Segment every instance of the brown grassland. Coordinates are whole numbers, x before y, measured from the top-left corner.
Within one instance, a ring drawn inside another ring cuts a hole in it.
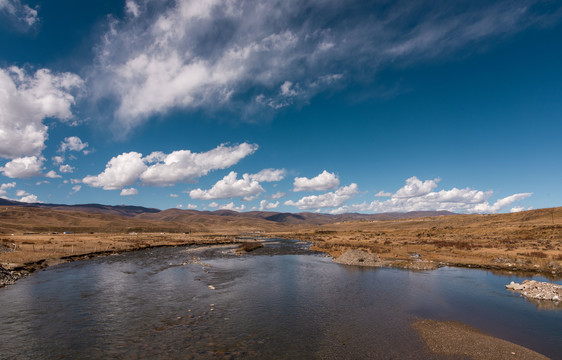
[[[288,235],[315,242],[313,248],[331,254],[335,258],[349,249],[361,249],[392,262],[394,266],[411,268],[449,265],[453,266],[538,272],[557,277],[562,277],[562,208],[551,208],[508,214],[480,215],[461,215],[388,221],[344,223],[325,225],[320,228],[303,230],[298,234]]]
[[[295,225],[245,217],[200,215],[183,218],[179,215],[169,219],[133,217],[26,207],[8,206],[0,209],[0,265],[9,269],[34,269],[73,259],[158,246],[174,246],[191,244],[240,243],[249,237],[260,238],[273,237],[294,238],[313,242],[313,248],[336,257],[350,249],[358,249],[377,255],[391,266],[419,269],[428,269],[446,265],[516,271],[539,272],[551,277],[562,278],[562,208],[541,209],[510,214],[476,215],[458,215],[386,221],[354,221],[321,225]]]

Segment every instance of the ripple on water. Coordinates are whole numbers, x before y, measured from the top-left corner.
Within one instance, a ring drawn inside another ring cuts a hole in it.
[[[159,358],[163,359],[248,358],[284,359],[288,358],[355,359],[386,358],[416,359],[439,358],[436,354],[428,354],[419,336],[410,326],[415,316],[447,320],[457,320],[551,356],[558,354],[562,331],[562,312],[543,311],[521,298],[505,291],[504,284],[521,278],[500,276],[483,271],[448,268],[425,272],[351,267],[332,263],[330,259],[308,250],[308,244],[295,241],[276,240],[265,242],[266,246],[241,256],[232,253],[235,246],[224,246],[153,249],[60,265],[40,272],[0,291],[0,342],[3,348],[0,357],[20,359],[43,358]]]

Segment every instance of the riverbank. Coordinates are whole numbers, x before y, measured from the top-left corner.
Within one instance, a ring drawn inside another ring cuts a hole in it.
[[[479,330],[462,323],[453,321],[441,321],[421,319],[414,322],[411,326],[418,332],[430,351],[434,353],[457,358],[459,357],[477,360],[497,359],[498,360],[506,359],[515,360],[546,360],[550,358],[529,349],[505,340],[500,339],[484,333]]]
[[[278,217],[278,221],[249,218],[247,214],[193,214],[174,209],[164,211],[154,219],[146,219],[147,214],[131,217],[70,211],[16,207],[7,207],[2,213],[0,233],[0,265],[7,269],[43,267],[69,256],[140,249],[152,246],[192,244],[214,239],[249,238],[258,237],[296,239],[314,243],[311,249],[326,253],[336,258],[350,250],[359,250],[378,258],[377,266],[386,266],[418,270],[426,270],[447,266],[518,272],[531,276],[537,274],[553,279],[562,279],[562,208],[542,209],[511,214],[469,215],[457,215],[373,221],[353,220],[322,224],[312,224],[313,220],[298,216]]]
[[[513,240],[503,231],[482,229],[457,222],[457,227],[464,226],[466,231],[462,235],[463,240],[459,238],[460,231],[450,225],[449,217],[418,219],[399,221],[385,221],[373,223],[352,222],[327,226],[295,227],[288,231],[241,233],[236,231],[216,233],[95,233],[81,234],[73,233],[23,234],[6,236],[0,239],[0,286],[11,284],[19,278],[40,269],[63,262],[155,247],[170,246],[228,244],[252,241],[257,237],[296,239],[312,242],[312,250],[323,252],[333,257],[337,262],[352,265],[401,268],[415,270],[430,270],[446,266],[515,272],[530,276],[539,274],[554,281],[562,278],[562,262],[561,239],[557,238],[558,226],[550,227],[550,233],[536,231],[536,235],[526,240]],[[424,236],[417,236],[411,232],[420,230],[429,227],[434,234],[430,241]],[[540,237],[550,239],[541,241]],[[353,255],[342,256],[348,252]],[[438,226],[444,230],[436,230]]]
[[[558,218],[545,216],[542,212],[529,212],[528,214],[476,215],[466,215],[382,221],[351,221],[319,226],[304,226],[291,232],[277,233],[275,236],[313,242],[313,250],[324,252],[336,258],[350,250],[360,250],[379,258],[378,266],[384,266],[424,270],[446,266],[472,268],[496,271],[520,272],[530,276],[539,274],[550,279],[562,279],[562,228]]]
[[[12,236],[6,241],[5,237],[0,245],[0,287],[10,285],[19,279],[41,269],[61,263],[152,248],[202,245],[240,244],[251,240],[238,238],[236,234],[187,234],[149,233],[139,234],[135,233],[129,234],[31,234]]]

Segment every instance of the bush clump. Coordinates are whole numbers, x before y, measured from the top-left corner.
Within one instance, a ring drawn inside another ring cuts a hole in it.
[[[239,244],[238,248],[238,252],[239,251],[249,252],[259,248],[264,247],[264,245],[260,242],[254,241],[252,242],[246,242]]]

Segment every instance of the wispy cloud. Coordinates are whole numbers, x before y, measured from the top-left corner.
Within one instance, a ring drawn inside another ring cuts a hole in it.
[[[0,15],[7,15],[12,21],[16,27],[22,30],[25,30],[31,27],[39,21],[37,9],[33,8],[19,0],[0,0]]]
[[[146,0],[126,1],[127,17],[122,20],[112,19],[98,49],[96,64],[90,78],[95,100],[116,99],[112,111],[118,127],[126,130],[136,126],[154,114],[161,114],[176,108],[216,110],[230,109],[251,117],[255,113],[263,114],[266,109],[273,111],[295,103],[303,104],[318,93],[341,86],[353,80],[371,81],[381,68],[418,62],[446,56],[472,43],[508,36],[530,27],[557,21],[561,18],[560,4],[545,6],[541,0],[507,0],[491,2],[407,1],[390,1],[368,2],[357,0],[339,1],[298,0],[251,1],[247,0],[215,1],[178,0],[169,2],[170,6],[157,9]]]
[[[271,195],[271,199],[279,199],[284,197],[287,196],[287,193],[279,191]]]
[[[284,169],[264,169],[259,172],[255,174],[250,175],[250,178],[259,182],[275,182],[283,180],[286,174],[286,170]]]

